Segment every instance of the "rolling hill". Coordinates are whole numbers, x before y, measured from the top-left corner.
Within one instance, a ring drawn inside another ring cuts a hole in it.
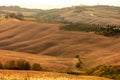
[[[82,23],[97,24],[106,25],[104,24],[115,25],[120,25],[120,7],[106,6],[77,6],[59,9],[46,10],[34,9],[29,9],[17,7],[18,6],[10,7],[0,6],[0,56],[0,60],[3,64],[4,63],[9,60],[25,59],[26,60],[30,62],[31,64],[36,63],[40,63],[43,69],[48,71],[63,72],[80,72],[85,73],[86,69],[87,70],[102,64],[115,66],[115,65],[119,66],[120,64],[120,48],[119,50],[120,44],[120,37],[109,37],[97,34],[93,33],[95,32],[91,32],[73,31],[61,30],[60,27],[70,23]],[[21,13],[23,14],[25,19],[21,20],[16,19],[14,18],[10,18],[9,16],[8,18],[4,17],[10,13]],[[86,76],[81,76],[79,77],[82,78],[77,80],[85,79],[89,80],[104,80],[104,78],[102,78],[91,76],[92,77]],[[77,69],[76,65],[79,61],[83,62],[79,65],[82,66],[82,69]],[[9,71],[5,71],[5,74],[7,73],[7,75]],[[75,57],[79,55],[79,59]],[[48,73],[42,73],[41,71],[41,73],[46,75]],[[12,73],[16,74],[14,70]],[[77,76],[75,76],[76,78],[72,77],[76,80]],[[31,71],[28,75],[32,74]],[[0,71],[0,72],[4,73],[4,71]],[[58,76],[56,72],[55,74],[56,76]],[[55,78],[51,77],[49,78],[53,79]],[[65,75],[60,74],[64,77]],[[68,77],[72,79],[69,75]],[[24,70],[22,73],[24,74]],[[54,73],[49,73],[53,74],[54,76]]]
[[[84,68],[89,68],[94,67],[101,64],[120,65],[120,58],[119,60],[120,52],[119,46],[120,47],[119,41],[120,43],[120,38],[108,37],[103,36],[101,35],[97,35],[91,32],[88,33],[84,32],[68,31],[60,30],[59,27],[65,24],[57,23],[45,23],[26,21],[21,21],[14,19],[6,19],[0,23],[0,49],[16,51],[21,52],[26,52],[36,54],[40,54],[50,56],[58,57],[73,58],[77,55],[80,55],[81,60],[82,58]]]

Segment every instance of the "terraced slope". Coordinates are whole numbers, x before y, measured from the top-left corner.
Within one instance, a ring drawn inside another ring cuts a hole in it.
[[[120,48],[119,50],[120,44],[120,38],[105,37],[101,35],[97,35],[93,33],[78,32],[70,31],[63,31],[59,30],[59,26],[64,24],[52,23],[42,23],[26,21],[20,21],[13,19],[6,19],[3,21],[1,21],[0,28],[0,49],[18,51],[23,52],[27,52],[37,54],[47,55],[51,56],[60,57],[75,57],[76,55],[80,55],[80,57],[83,61],[83,64],[84,68],[88,68],[93,67],[99,64],[105,64],[120,65]]]

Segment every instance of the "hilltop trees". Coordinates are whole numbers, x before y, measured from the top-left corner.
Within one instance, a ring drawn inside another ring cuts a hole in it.
[[[23,17],[22,13],[9,13],[4,17],[7,18],[15,18],[21,20],[23,20],[24,19],[24,15]]]

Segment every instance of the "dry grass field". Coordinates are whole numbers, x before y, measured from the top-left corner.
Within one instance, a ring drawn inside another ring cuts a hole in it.
[[[42,72],[28,71],[14,71],[0,70],[0,80],[112,80],[110,79],[100,77],[90,76],[76,76],[65,74],[57,73],[53,72],[55,73],[51,72]]]

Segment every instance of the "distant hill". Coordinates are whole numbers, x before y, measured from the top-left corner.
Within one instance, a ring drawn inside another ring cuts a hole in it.
[[[92,23],[99,24],[120,24],[120,18],[119,13],[120,15],[120,7],[106,6],[74,6],[76,7],[71,7],[60,9],[55,9],[43,11],[39,11],[36,16],[37,18],[44,19],[51,21],[55,21],[66,22],[71,22],[86,23],[90,23],[94,24]]]
[[[76,6],[70,7],[59,9],[44,10],[38,9],[31,9],[21,8],[17,6],[12,6],[8,7],[2,6],[0,8],[0,14],[11,13],[15,13],[19,12],[23,14],[24,16],[29,17],[36,18],[36,19],[41,21],[42,20],[52,21],[57,22],[55,21],[60,22],[65,22],[63,23],[73,22],[84,23],[99,24],[111,24],[120,25],[120,15],[119,17],[120,11],[120,7],[108,6],[100,5],[102,6]]]
[[[21,13],[26,17],[31,17],[37,13],[35,12],[42,11],[39,9],[32,9],[22,8],[18,6],[0,6],[0,15],[4,15],[10,13]]]

